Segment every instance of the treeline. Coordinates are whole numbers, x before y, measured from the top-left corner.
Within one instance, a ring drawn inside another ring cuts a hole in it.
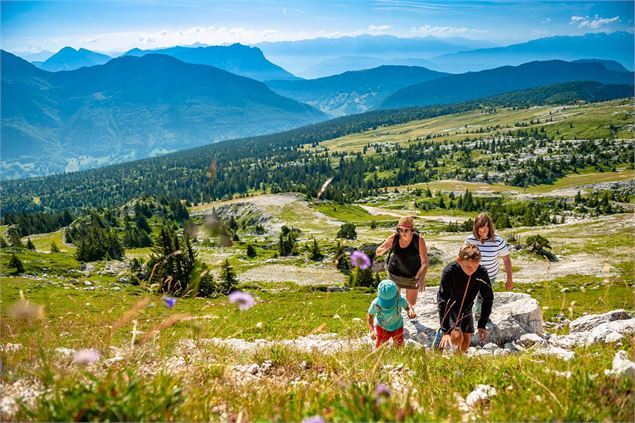
[[[196,203],[244,195],[254,191],[286,192],[295,191],[315,196],[326,179],[335,177],[322,198],[343,202],[353,201],[388,187],[446,178],[508,183],[517,186],[548,183],[586,166],[595,166],[600,170],[611,170],[616,164],[632,162],[633,144],[610,140],[565,142],[550,140],[542,128],[518,129],[513,137],[500,133],[493,139],[448,143],[420,140],[405,147],[375,144],[368,147],[382,154],[348,154],[307,150],[298,147],[377,127],[470,110],[480,107],[478,102],[455,105],[373,112],[341,118],[277,134],[220,143],[151,159],[83,172],[1,183],[4,194],[3,211],[33,213],[66,209],[81,215],[92,207],[111,208],[143,195],[181,199]],[[38,205],[32,201],[36,194],[41,200]],[[372,152],[365,148],[364,153]]]
[[[74,219],[68,209],[58,213],[35,213],[31,214],[21,213],[8,213],[0,218],[0,224],[11,226],[15,225],[18,229],[19,233],[22,237],[33,234],[53,232],[63,227],[68,226]]]

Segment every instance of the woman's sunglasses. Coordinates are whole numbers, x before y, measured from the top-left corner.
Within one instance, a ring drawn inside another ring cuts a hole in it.
[[[408,233],[412,231],[412,229],[397,228],[397,231],[400,233]]]

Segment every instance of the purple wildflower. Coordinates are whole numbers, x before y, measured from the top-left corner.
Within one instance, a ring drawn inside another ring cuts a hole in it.
[[[164,297],[163,299],[165,304],[167,308],[172,308],[174,307],[176,303],[176,299],[171,297]]]
[[[357,250],[352,253],[351,254],[350,258],[352,265],[358,267],[362,270],[367,269],[371,266],[371,261],[369,257],[364,253],[358,250]]]
[[[391,391],[387,384],[381,383],[377,385],[375,389],[375,393],[379,396],[383,396],[390,397],[391,395]]]
[[[244,292],[238,291],[233,291],[228,297],[229,301],[238,305],[240,310],[243,311],[247,310],[252,307],[255,303],[254,298],[249,294]]]
[[[302,420],[302,423],[325,423],[325,421],[323,417],[318,415],[314,415],[316,416],[309,417]]]
[[[100,354],[97,350],[93,349],[82,349],[74,353],[73,359],[73,363],[77,364],[81,364],[88,365],[94,363],[100,359]]]

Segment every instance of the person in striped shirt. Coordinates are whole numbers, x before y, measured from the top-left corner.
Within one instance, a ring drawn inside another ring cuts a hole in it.
[[[505,287],[508,291],[513,289],[512,267],[509,250],[504,239],[495,233],[495,228],[489,216],[485,213],[481,213],[476,217],[473,227],[473,233],[466,238],[465,243],[477,246],[481,253],[481,260],[480,264],[484,266],[488,273],[492,285],[493,287],[498,275],[500,267],[500,258],[502,258],[506,275],[506,280]]]

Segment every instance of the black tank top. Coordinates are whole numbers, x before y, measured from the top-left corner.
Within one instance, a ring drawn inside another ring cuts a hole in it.
[[[399,236],[394,240],[393,249],[388,266],[389,273],[398,276],[410,278],[414,278],[421,267],[421,260],[419,252],[419,234],[413,234],[412,240],[408,246],[404,248],[401,248],[399,242]]]

